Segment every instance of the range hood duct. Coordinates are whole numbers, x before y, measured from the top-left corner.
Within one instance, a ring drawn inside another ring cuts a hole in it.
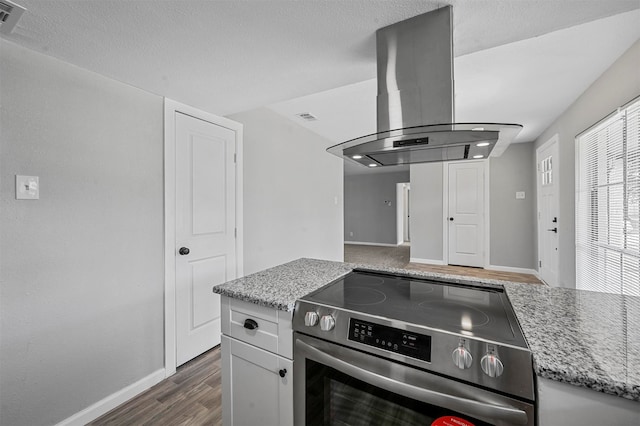
[[[452,6],[446,6],[431,12],[379,29],[376,34],[377,46],[377,133],[350,140],[328,148],[328,152],[368,167],[486,158],[490,155],[499,156],[523,127],[518,124],[488,123],[454,123],[453,41]]]

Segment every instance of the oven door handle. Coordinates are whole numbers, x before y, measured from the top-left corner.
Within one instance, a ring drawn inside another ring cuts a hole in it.
[[[391,392],[433,405],[457,411],[489,422],[499,420],[511,424],[524,425],[528,423],[527,413],[517,408],[495,405],[451,395],[400,382],[391,378],[372,372],[341,360],[297,339],[295,344],[302,350],[310,355],[318,361],[345,374]]]

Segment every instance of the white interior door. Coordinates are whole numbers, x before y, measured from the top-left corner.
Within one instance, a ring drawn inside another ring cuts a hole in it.
[[[485,223],[484,214],[484,162],[466,162],[462,163],[448,163],[448,263],[455,265],[483,267],[485,263],[484,254]]]
[[[557,286],[558,262],[558,169],[558,149],[557,138],[555,137],[538,149],[536,153],[537,164],[538,220],[539,277],[550,286]]]
[[[404,188],[404,242],[410,242],[410,226],[409,228],[410,222],[410,183],[407,183]]]
[[[212,286],[235,278],[236,263],[235,216],[235,133],[230,129],[176,112],[175,117],[176,147],[176,255],[175,259],[176,283],[176,357],[178,366],[220,343],[220,297],[212,292]]]

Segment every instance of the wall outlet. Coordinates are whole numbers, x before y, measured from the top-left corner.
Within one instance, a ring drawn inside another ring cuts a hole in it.
[[[39,199],[39,176],[30,176],[16,175],[16,199]]]
[[[520,191],[516,192],[516,199],[525,199],[525,192],[523,191]]]
[[[353,237],[353,232],[349,232],[349,236],[352,237]]]

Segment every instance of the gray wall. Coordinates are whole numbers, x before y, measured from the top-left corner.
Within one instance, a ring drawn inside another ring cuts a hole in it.
[[[535,212],[536,200],[535,186],[536,182],[535,161],[535,153],[532,143],[519,143],[510,145],[500,157],[490,158],[490,264],[496,266],[508,266],[535,270],[537,257],[536,248],[536,216]],[[516,199],[515,193],[519,191],[525,192],[525,199]]]
[[[164,367],[163,162],[163,102],[162,98],[1,40],[0,45],[0,205],[3,214],[0,224],[0,402],[0,425],[53,425]],[[329,142],[265,108],[232,117],[244,123],[244,186],[245,274],[304,256],[342,261],[342,209],[343,177],[342,161],[324,152]],[[40,176],[41,195],[38,201],[15,200],[15,174]]]
[[[532,143],[511,144],[501,157],[490,159],[489,188],[490,228],[489,232],[490,246],[490,265],[495,266],[535,269],[535,159]],[[411,258],[426,261],[443,261],[443,201],[443,163],[412,165],[410,169],[411,177],[411,214]],[[525,200],[515,200],[515,191],[525,191],[526,196]]]
[[[52,425],[163,367],[163,99],[147,93],[0,40],[0,129],[0,196],[2,216],[0,223],[0,318],[1,322],[0,425]],[[15,174],[40,176],[41,200],[15,200]]]
[[[410,165],[410,181],[411,185],[410,198],[410,204],[411,258],[426,261],[442,261],[443,256],[443,162]]]
[[[409,182],[409,171],[406,172],[380,172],[345,176],[344,185],[345,202],[344,207],[344,241],[373,243],[374,244],[397,244],[397,226],[396,183]],[[385,204],[385,201],[390,201],[392,205]]]
[[[557,133],[559,137],[559,208],[558,225],[559,247],[559,266],[558,285],[562,287],[575,288],[575,136],[632,99],[640,95],[640,41],[638,41],[608,69],[534,142],[537,149]]]
[[[331,142],[318,135],[266,108],[259,109],[233,115],[229,118],[244,124],[244,273],[248,274],[302,257],[343,261],[342,231],[343,227],[343,165],[342,160],[324,151]]]

